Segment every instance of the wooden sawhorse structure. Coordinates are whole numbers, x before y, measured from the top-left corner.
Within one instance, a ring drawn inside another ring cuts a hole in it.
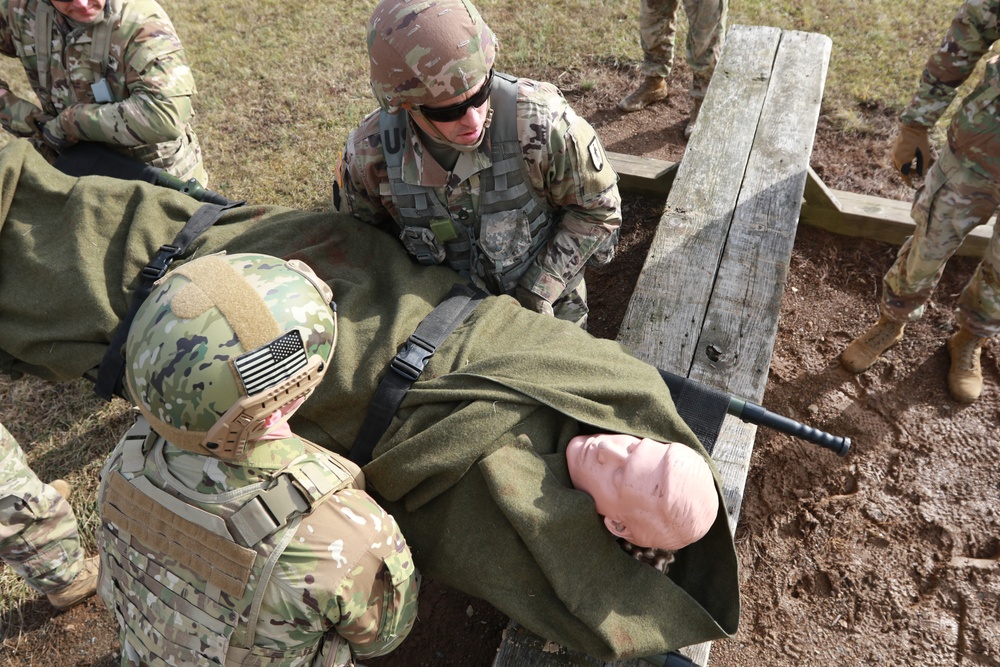
[[[664,211],[617,338],[642,361],[754,402],[761,402],[765,389],[784,288],[802,202],[832,43],[826,36],[767,27],[732,26],[693,133],[675,175]],[[712,453],[722,478],[724,496],[733,529],[738,519],[756,428],[727,415]],[[493,666],[597,667],[610,664],[554,647],[511,623]],[[710,643],[683,650],[699,665],[707,665]],[[612,664],[635,667],[648,664],[638,659]]]

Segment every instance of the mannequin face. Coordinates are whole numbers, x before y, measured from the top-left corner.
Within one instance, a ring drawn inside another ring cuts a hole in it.
[[[704,536],[715,520],[719,505],[711,470],[699,453],[681,443],[665,443],[619,434],[597,434],[572,438],[567,447],[566,454],[571,478],[575,487],[591,496],[608,529],[614,534],[639,546],[673,550],[689,545]]]

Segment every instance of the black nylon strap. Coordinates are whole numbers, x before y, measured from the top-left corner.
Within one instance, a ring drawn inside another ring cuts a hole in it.
[[[373,397],[367,414],[349,455],[350,460],[362,467],[371,461],[374,448],[386,430],[411,385],[421,374],[436,350],[487,294],[470,285],[455,285],[446,296],[444,300],[427,315],[392,360]]]
[[[191,217],[176,236],[171,244],[161,246],[155,257],[140,272],[141,282],[134,292],[130,309],[120,323],[100,363],[94,389],[97,395],[109,401],[116,395],[124,398],[123,388],[125,363],[124,354],[124,345],[132,322],[139,308],[151,292],[155,281],[162,277],[175,259],[184,255],[190,244],[217,221],[226,210],[244,205],[242,200],[227,205],[203,204]]]
[[[720,431],[724,418],[728,412],[730,403],[730,395],[703,384],[663,370],[657,369],[669,389],[679,415],[695,434],[705,449],[711,454]]]

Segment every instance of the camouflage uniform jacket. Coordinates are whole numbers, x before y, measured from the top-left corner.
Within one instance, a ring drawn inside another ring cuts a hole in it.
[[[415,619],[419,579],[406,544],[394,520],[355,483],[363,477],[354,465],[297,437],[259,442],[244,459],[228,462],[178,449],[157,436],[141,418],[115,449],[103,471],[99,497],[102,525],[97,538],[103,564],[99,593],[116,616],[122,633],[122,665],[212,664],[327,667],[353,664],[353,658],[387,654],[405,638]]]
[[[572,279],[582,271],[585,264],[602,264],[611,260],[621,220],[621,203],[616,176],[592,127],[572,110],[554,85],[520,78],[517,82],[515,107],[509,110],[495,103],[497,91],[490,97],[495,116],[490,130],[476,151],[461,152],[454,168],[446,172],[424,146],[414,123],[408,118],[403,145],[401,180],[407,184],[426,189],[435,200],[448,211],[455,226],[477,228],[476,240],[481,247],[484,238],[478,234],[482,202],[490,196],[480,187],[494,169],[494,128],[499,114],[516,113],[516,128],[521,150],[521,166],[534,197],[544,205],[550,223],[532,230],[533,235],[547,233],[549,240],[530,266],[522,267],[519,285],[554,303]],[[380,110],[370,114],[348,138],[336,188],[335,207],[373,225],[393,220],[401,231],[411,223],[394,203],[384,151],[389,148],[380,136]],[[508,290],[485,284],[494,293]],[[466,274],[469,267],[451,266]],[[510,263],[510,258],[499,258],[498,263]]]
[[[20,59],[32,88],[40,100],[43,119],[56,118],[46,126],[59,140],[104,142],[139,160],[164,169],[182,179],[197,177],[206,182],[197,138],[189,123],[193,114],[191,97],[196,93],[193,76],[176,31],[163,9],[153,0],[107,0],[104,17],[86,25],[73,22],[52,7],[48,0],[0,0],[0,53]],[[38,108],[10,92],[7,82],[0,81],[0,125],[17,136],[38,136],[38,129],[28,116]],[[91,86],[104,79],[109,99],[99,102]],[[50,24],[49,34],[42,40],[35,33]]]
[[[940,118],[955,97],[957,87],[971,75],[980,60],[1000,37],[998,22],[999,0],[965,0],[955,16],[940,47],[928,60],[915,96],[901,115],[902,123],[932,127]],[[987,57],[982,79],[972,92],[964,98],[948,129],[948,145],[958,157],[978,170],[985,177],[1000,180],[1000,53]]]

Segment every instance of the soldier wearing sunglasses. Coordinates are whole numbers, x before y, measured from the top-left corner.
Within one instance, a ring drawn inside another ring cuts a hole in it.
[[[203,166],[199,142],[190,124],[195,83],[179,38],[166,12],[153,0],[0,0],[0,54],[19,59],[40,105],[14,95],[6,82],[0,80],[0,125],[11,134],[30,139],[35,147],[52,161],[64,150],[79,141],[103,143],[137,160],[162,169],[185,181],[193,178],[206,187],[209,179]]]
[[[496,36],[468,0],[433,0],[419,4],[382,0],[372,14],[368,37],[372,90],[381,108],[369,115],[348,139],[334,187],[334,207],[367,222],[392,230],[419,264],[450,266],[494,294],[512,294],[523,306],[586,326],[587,312],[584,266],[605,265],[613,256],[622,214],[617,178],[592,127],[573,111],[553,84],[511,77],[493,70],[498,47]]]

